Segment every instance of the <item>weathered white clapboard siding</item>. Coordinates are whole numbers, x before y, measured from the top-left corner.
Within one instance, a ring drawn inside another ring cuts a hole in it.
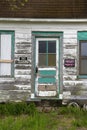
[[[26,70],[22,69],[18,69],[20,70],[15,70],[15,75],[31,75],[31,70],[27,69]]]
[[[78,72],[79,68],[78,63],[79,58],[78,53],[78,45],[79,47],[77,40],[77,32],[79,31],[83,31],[84,29],[84,28],[80,27],[82,25],[77,25],[75,31],[76,31],[73,35],[72,33],[72,37],[68,30],[67,34],[66,32],[65,34],[64,41],[64,52],[63,57],[64,59],[68,57],[69,58],[74,58],[75,60],[75,67],[73,68],[69,68],[63,67],[63,98],[66,99],[71,98],[72,100],[72,98],[76,99],[74,98],[78,99],[85,98],[83,97],[87,98],[87,80],[82,81],[84,80],[78,78]],[[87,26],[87,25],[85,25],[85,29],[85,31]],[[74,29],[72,26],[72,30]],[[80,29],[82,28],[82,30]]]
[[[63,72],[62,70],[63,74],[62,73],[63,80],[62,82],[63,86],[61,94],[63,93],[63,98],[69,98],[75,96],[80,97],[84,96],[87,97],[87,80],[78,79],[78,52],[77,33],[79,31],[87,31],[87,23],[75,22],[51,22],[32,22],[13,22],[9,21],[11,22],[0,22],[0,30],[14,30],[15,32],[15,46],[14,63],[15,63],[14,67],[15,69],[14,74],[14,78],[10,79],[6,79],[0,78],[0,102],[3,101],[7,101],[14,100],[16,101],[29,99],[31,95],[31,71],[32,63],[31,65],[32,57],[31,53],[32,51],[32,31],[51,31],[63,32],[63,60],[63,66],[62,64]],[[64,59],[66,58],[74,58],[75,60],[75,67],[71,68],[68,68],[64,67]],[[27,61],[25,63],[21,63],[20,61],[20,57],[25,57],[23,56],[27,57]],[[41,91],[40,93],[40,97],[42,95]]]

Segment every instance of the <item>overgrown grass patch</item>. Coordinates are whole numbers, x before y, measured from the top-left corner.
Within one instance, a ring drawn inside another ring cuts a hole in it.
[[[36,112],[36,108],[34,103],[26,104],[28,103],[22,102],[17,103],[11,102],[13,103],[0,104],[0,115],[7,115],[5,116],[10,115],[14,115],[17,116],[15,115],[28,114],[32,115]]]
[[[44,113],[40,114],[42,113],[35,113],[37,114],[32,115],[34,116],[30,115],[31,116],[27,115],[13,116],[9,116],[2,119],[0,119],[0,130],[48,130],[48,128],[47,124],[50,124],[48,123],[50,119],[49,118],[47,114],[44,115]]]
[[[66,121],[65,122],[67,125],[67,127],[69,123],[70,127],[70,130],[77,130],[78,129],[79,130],[79,128],[82,128],[82,129],[83,130],[84,127],[85,128],[87,129],[87,111],[79,108],[67,107],[61,107],[58,112],[58,114],[63,116],[64,117]],[[64,125],[64,122],[63,123]]]
[[[60,107],[54,111],[50,111],[49,113],[42,112],[38,112],[38,111],[34,103],[26,104],[28,103],[23,102],[21,103],[16,103],[0,104],[0,130],[86,130],[87,128],[87,111],[85,111],[81,109],[69,107],[70,108],[64,107]]]

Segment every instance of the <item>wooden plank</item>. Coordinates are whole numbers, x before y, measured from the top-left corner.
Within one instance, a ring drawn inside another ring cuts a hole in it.
[[[54,70],[40,70],[39,72],[40,76],[55,76],[56,74],[56,69]]]
[[[56,85],[38,85],[38,91],[57,91],[57,89]]]
[[[11,63],[15,60],[0,60],[0,63]]]
[[[40,77],[42,78],[38,78],[38,83],[42,84],[45,83],[53,83],[51,84],[56,83],[56,78],[55,77],[49,78],[51,77]]]
[[[57,92],[55,91],[39,91],[38,96],[45,97],[52,97],[57,96]]]

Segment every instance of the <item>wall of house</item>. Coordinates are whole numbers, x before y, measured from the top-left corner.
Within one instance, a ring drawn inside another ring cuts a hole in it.
[[[14,78],[7,78],[9,79],[4,78],[0,78],[0,102],[7,101],[12,101],[29,100],[31,96],[31,68],[32,64],[31,63],[32,57],[31,53],[32,49],[32,31],[56,31],[63,32],[63,63],[62,67],[63,69],[62,73],[63,79],[62,86],[61,86],[63,91],[60,93],[63,94],[64,99],[79,97],[80,98],[86,97],[87,99],[87,79],[79,79],[78,77],[78,73],[79,69],[78,64],[79,59],[78,55],[78,51],[77,32],[80,31],[87,30],[87,23],[67,22],[60,23],[60,22],[53,23],[49,22],[43,23],[44,22],[39,23],[21,22],[4,22],[0,22],[0,30],[14,30],[15,32],[15,44],[14,63],[15,63],[14,67],[15,71]],[[69,58],[71,59],[75,59],[75,67],[64,67],[64,60]],[[27,57],[27,60],[23,61],[22,62],[21,57]]]

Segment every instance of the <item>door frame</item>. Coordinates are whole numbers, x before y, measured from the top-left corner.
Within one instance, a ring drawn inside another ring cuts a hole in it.
[[[35,52],[36,54],[35,50],[36,52],[36,39],[39,38],[52,38],[57,39],[55,38],[59,39],[59,86],[58,84],[59,88],[59,92],[57,98],[58,100],[61,96],[63,91],[63,65],[62,67],[63,63],[63,32],[50,32],[36,31],[32,31],[32,66],[31,81],[31,98],[36,98],[35,93],[35,76],[36,78],[35,73],[36,59]],[[40,97],[43,98],[45,97]]]
[[[38,66],[38,61],[39,61],[38,57],[38,53],[39,41],[53,41],[51,40],[56,41],[56,67],[54,67],[50,67],[50,71],[52,69],[53,70],[55,68],[56,72],[56,77],[55,77],[57,81],[57,82],[56,86],[57,84],[56,88],[57,88],[56,92],[59,93],[59,64],[58,66],[59,60],[59,38],[36,38],[36,42],[35,47],[36,45],[35,49],[36,47],[35,54],[36,52],[35,59],[35,66]],[[38,90],[38,75],[36,75],[35,80],[35,95],[38,96],[40,96],[36,93],[40,92]],[[42,70],[43,70],[46,69],[44,70],[49,70],[48,67],[43,68],[41,67],[37,69]],[[42,68],[43,69],[41,69],[41,68]]]

